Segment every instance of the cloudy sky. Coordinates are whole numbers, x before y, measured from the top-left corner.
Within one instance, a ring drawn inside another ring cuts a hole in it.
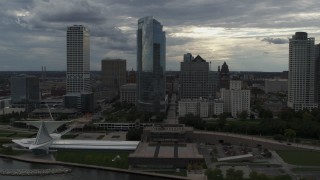
[[[320,42],[320,0],[314,0],[0,0],[0,71],[13,70],[41,70],[41,66],[47,66],[47,70],[66,70],[66,27],[75,24],[82,24],[90,28],[91,38],[91,70],[101,70],[100,63],[102,58],[120,58],[127,59],[127,69],[136,68],[136,38],[137,20],[142,17],[151,15],[164,25],[164,29],[167,33],[167,70],[178,70],[184,53],[190,52],[194,55],[198,54],[208,61],[212,61],[212,70],[216,70],[225,60],[232,71],[282,71],[288,69],[288,38],[297,31],[307,31],[311,37],[316,37],[316,43]]]

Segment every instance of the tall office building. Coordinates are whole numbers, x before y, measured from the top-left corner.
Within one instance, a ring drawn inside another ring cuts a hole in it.
[[[102,82],[105,87],[109,89],[112,93],[116,95],[119,94],[120,86],[126,84],[126,77],[127,73],[126,68],[126,60],[118,59],[105,59],[101,61],[102,75]]]
[[[320,104],[320,44],[316,44],[318,45],[315,45],[315,93],[316,91],[315,96],[316,101],[318,104],[318,108]]]
[[[166,40],[165,33],[163,30],[163,26],[156,20],[150,16],[149,17],[145,17],[138,20],[137,41],[137,103],[138,109],[145,111],[161,111],[165,109],[166,103],[166,96],[165,91],[166,79],[165,75],[166,67],[165,62],[166,64]]]
[[[34,76],[21,75],[19,76],[11,77],[11,102],[13,107],[25,107],[27,111],[30,111],[37,107],[40,103],[40,93],[39,82],[39,78]]]
[[[310,110],[319,106],[316,102],[316,91],[315,78],[315,66],[316,68],[315,59],[315,51],[314,38],[308,38],[308,34],[305,32],[296,32],[289,41],[289,69],[288,92],[288,100],[287,105],[292,108],[296,111],[306,109]]]
[[[90,39],[89,30],[85,27],[81,25],[76,25],[67,27],[67,38],[66,36],[67,44],[67,60],[66,83],[66,94],[64,97],[64,104],[66,108],[75,108],[80,110],[83,112],[93,112],[93,98],[92,89],[90,83]]]
[[[179,88],[180,94],[180,99],[195,99],[204,98],[208,99],[213,97],[214,99],[217,88],[218,78],[218,74],[215,72],[211,72],[209,69],[209,63],[207,62],[202,58],[199,55],[191,61],[187,61],[181,62],[180,67],[180,90]]]
[[[220,78],[219,76],[219,86],[220,90],[222,88],[229,89],[230,81],[229,69],[227,64],[226,63],[225,61],[221,67],[221,71],[219,67],[218,73],[219,71],[219,74]]]
[[[91,92],[90,79],[90,39],[89,30],[85,27],[81,25],[76,25],[68,27],[67,28],[67,61],[66,84],[66,93],[72,93]]]

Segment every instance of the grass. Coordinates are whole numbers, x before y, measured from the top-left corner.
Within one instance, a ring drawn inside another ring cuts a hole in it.
[[[6,130],[0,130],[0,137],[11,137],[24,138],[28,138],[35,137],[36,135],[36,133],[29,132],[31,133],[25,132],[21,132]]]
[[[97,137],[97,140],[99,140],[103,139],[105,135],[99,135],[101,136]]]
[[[120,136],[118,135],[114,135],[110,138],[120,138]]]
[[[152,172],[161,174],[172,175],[178,176],[187,177],[187,174],[186,170],[180,170],[180,172],[172,171],[150,171]]]
[[[290,164],[296,165],[315,166],[320,166],[320,152],[308,151],[290,150],[280,150],[282,151],[277,151],[277,152],[281,157],[284,161]]]
[[[293,168],[290,170],[296,173],[303,172],[320,172],[320,167],[318,168]]]
[[[62,136],[61,139],[73,139],[77,137],[79,135],[77,134],[66,134]]]
[[[54,153],[54,156],[56,160],[61,161],[77,163],[84,164],[95,165],[99,166],[112,167],[125,169],[129,168],[128,161],[129,152],[121,151],[116,152],[114,151],[89,151],[91,150],[85,151],[79,151],[73,150],[75,151],[58,151]],[[120,159],[115,159],[116,155],[120,155]]]
[[[20,155],[26,153],[23,151],[13,150],[9,150],[6,148],[0,148],[0,154],[11,155],[15,156],[16,155]]]

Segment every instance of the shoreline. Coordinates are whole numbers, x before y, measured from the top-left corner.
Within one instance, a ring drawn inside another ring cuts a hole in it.
[[[106,167],[91,165],[82,164],[66,162],[58,161],[51,161],[39,159],[32,159],[19,157],[7,155],[0,154],[0,158],[9,159],[25,162],[31,163],[35,163],[53,165],[68,166],[82,168],[86,168],[98,170],[103,170],[115,172],[119,173],[123,173],[140,175],[156,177],[165,178],[175,179],[190,180],[186,177],[183,177],[171,175],[162,174],[149,172],[136,171],[124,169],[114,168],[110,167]]]

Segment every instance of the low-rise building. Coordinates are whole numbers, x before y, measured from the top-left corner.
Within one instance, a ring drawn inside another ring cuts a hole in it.
[[[144,129],[142,137],[143,141],[138,146],[134,153],[130,154],[128,158],[129,164],[134,167],[153,168],[159,168],[163,169],[168,168],[186,168],[188,164],[194,164],[192,163],[200,164],[204,164],[204,157],[199,153],[197,145],[198,144],[190,142],[190,141],[193,136],[193,127],[186,127],[182,124],[159,124]]]
[[[222,114],[224,111],[224,102],[221,100],[214,100],[213,107],[213,114],[218,115]]]
[[[221,95],[221,99],[223,100],[224,104],[224,112],[226,112],[231,113],[233,117],[237,117],[238,113],[242,113],[240,112],[245,111],[249,114],[250,114],[250,99],[251,95],[250,90],[242,88],[242,81],[238,80],[231,80],[230,83],[230,87],[231,88],[227,89],[222,88],[220,91]]]
[[[135,83],[131,83],[123,85],[120,88],[120,102],[124,102],[129,103],[136,104],[136,89],[137,87]]]
[[[199,98],[201,99],[183,99],[179,101],[179,116],[182,117],[188,114],[198,115],[201,117],[209,117],[213,115],[213,114],[218,115],[222,113],[223,113],[223,104],[221,101],[217,100],[211,100],[205,99]]]
[[[130,129],[136,129],[148,127],[153,126],[153,123],[148,123],[130,122],[96,122],[98,123],[93,123],[97,128],[105,130],[120,131],[128,131]]]
[[[280,92],[288,92],[288,79],[266,79],[265,82],[265,88],[264,86],[265,93],[269,93],[271,92],[275,93]]]

